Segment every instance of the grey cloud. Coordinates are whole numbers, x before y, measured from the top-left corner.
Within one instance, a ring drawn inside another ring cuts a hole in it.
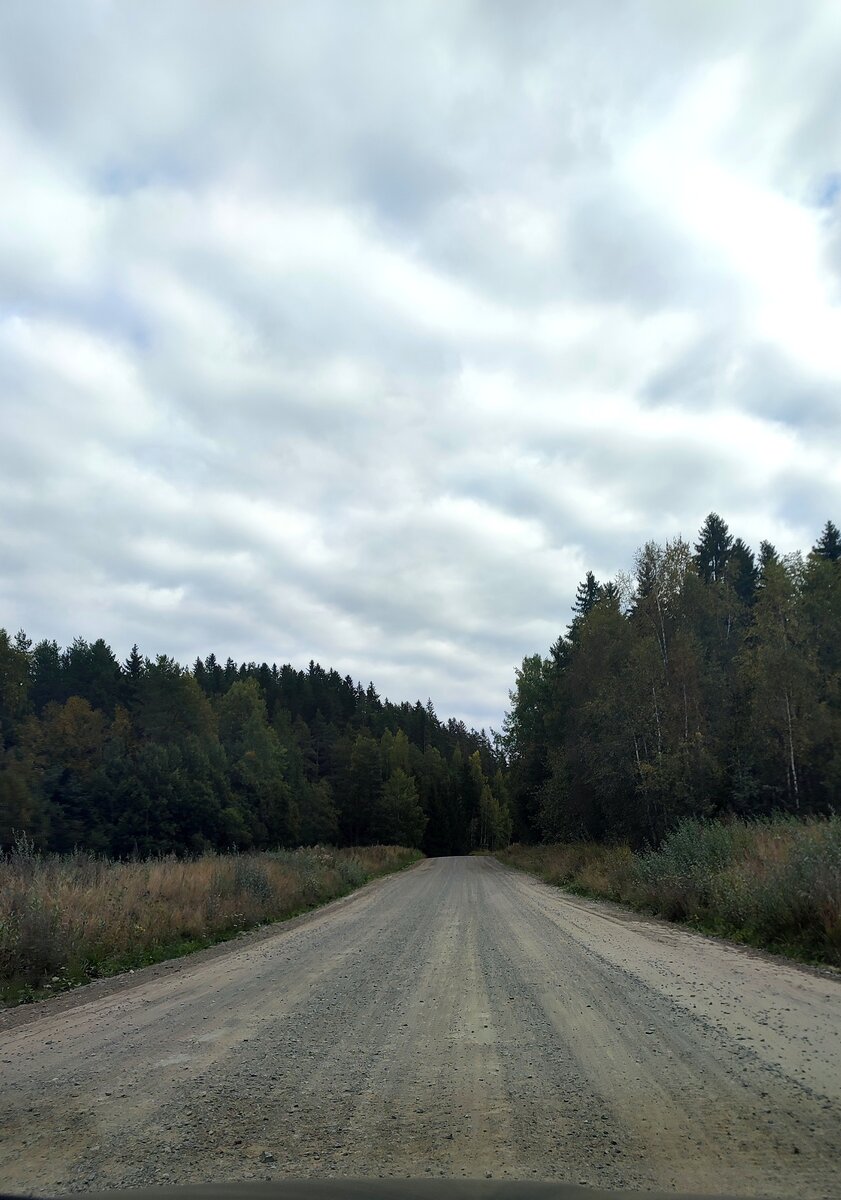
[[[587,567],[612,576],[648,536],[693,535],[708,509],[718,508],[744,537],[807,547],[828,515],[841,519],[841,484],[831,456],[841,365],[827,345],[812,363],[800,312],[832,332],[839,265],[837,204],[815,201],[839,167],[833,134],[841,24],[827,5],[647,3],[384,3],[118,5],[8,3],[0,13],[0,144],[11,165],[0,201],[0,601],[0,623],[42,637],[105,636],[122,655],[136,639],[145,652],[332,664],[396,699],[432,696],[439,712],[498,727],[517,660],[548,645],[566,623],[575,586]],[[791,230],[816,261],[795,279],[804,296],[776,289],[765,262],[792,270],[783,239]],[[743,253],[755,210],[768,233],[767,252]],[[762,323],[782,303],[793,326],[774,341]],[[694,169],[714,191],[702,205],[684,185]]]

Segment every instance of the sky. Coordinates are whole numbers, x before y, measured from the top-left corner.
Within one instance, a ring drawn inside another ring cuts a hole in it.
[[[680,533],[691,541],[712,509],[755,548],[766,537],[784,551],[810,548],[827,518],[841,518],[841,3],[780,0],[387,0],[151,0],[130,4],[101,0],[3,0],[0,28],[0,626],[58,640],[105,637],[121,658],[136,641],[144,654],[329,665],[395,700],[432,698],[439,715],[497,729],[522,656],[547,649],[567,623],[576,586],[588,568],[603,580],[631,567],[636,547]]]

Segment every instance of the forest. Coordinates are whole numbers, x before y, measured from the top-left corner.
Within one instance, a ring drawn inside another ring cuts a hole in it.
[[[544,655],[527,656],[517,672],[504,734],[515,837],[522,842],[627,842],[633,847],[656,846],[682,821],[692,818],[763,817],[779,813],[806,816],[834,813],[841,790],[841,533],[829,520],[809,554],[781,554],[766,540],[756,553],[715,513],[709,514],[693,547],[679,536],[663,545],[650,541],[637,552],[632,572],[602,584],[590,571],[577,590],[572,623]]]
[[[654,847],[685,818],[759,817],[782,812],[804,816],[834,812],[841,785],[841,533],[829,520],[809,554],[781,554],[765,540],[756,554],[712,512],[692,546],[681,538],[642,546],[630,571],[602,584],[589,571],[578,589],[571,622],[545,655],[527,655],[518,671],[501,738],[438,719],[431,703],[393,703],[334,670],[200,659],[187,669],[163,654],[151,659],[134,650],[120,663],[104,640],[77,639],[68,648],[0,631],[0,845],[7,847],[22,833],[39,849],[62,852],[81,847],[116,858],[309,845],[401,844],[434,855],[498,849],[511,842],[619,842]]]
[[[307,669],[217,661],[213,653],[188,669],[166,656],[143,657],[136,646],[121,664],[105,641],[77,639],[64,650],[54,641],[32,642],[22,631],[13,637],[0,629],[0,846],[7,848],[23,834],[39,850],[65,852],[79,848],[118,858],[328,844],[341,846],[380,843],[416,847],[431,855],[490,849],[509,843],[511,826],[501,752],[484,732],[469,731],[461,721],[440,721],[430,703],[391,703],[346,677],[312,662]]]

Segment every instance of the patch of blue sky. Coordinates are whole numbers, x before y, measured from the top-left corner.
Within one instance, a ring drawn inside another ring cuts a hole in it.
[[[841,196],[841,171],[829,173],[823,177],[817,190],[817,206],[821,208],[833,208]]]
[[[88,295],[75,297],[72,306],[72,316],[103,336],[114,338],[141,351],[150,346],[150,334],[147,324],[135,306],[117,286],[105,286]]]
[[[97,168],[92,175],[92,184],[97,194],[109,196],[123,196],[149,188],[178,185],[186,182],[187,177],[185,172],[172,164],[160,162],[153,165],[112,161]]]

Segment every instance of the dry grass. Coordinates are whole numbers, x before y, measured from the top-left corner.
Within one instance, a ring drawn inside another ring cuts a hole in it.
[[[495,855],[502,861],[538,876],[548,883],[618,900],[623,898],[628,875],[633,868],[634,856],[628,846],[610,846],[593,843],[565,843],[533,846],[515,844]]]
[[[841,965],[841,818],[798,820],[791,818],[721,822],[683,821],[658,850],[636,855],[626,846],[583,844],[511,847],[498,855],[501,860],[537,875],[551,883],[592,895],[620,901],[674,920],[686,920],[702,928],[756,945],[821,962]]]
[[[380,874],[399,869],[420,857],[417,852],[389,845],[337,850],[325,847],[235,855],[208,854],[194,860],[164,858],[140,862],[115,862],[82,852],[66,855],[39,855],[24,841],[0,860],[0,988],[6,1002],[19,1002],[42,992],[57,991],[94,977],[165,958],[229,937],[240,931],[289,916],[340,895]]]

